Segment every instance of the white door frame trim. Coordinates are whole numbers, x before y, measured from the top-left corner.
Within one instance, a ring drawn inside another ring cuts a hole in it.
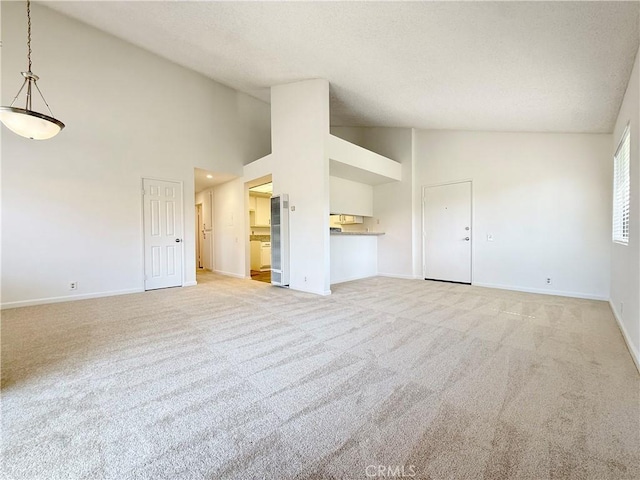
[[[200,240],[200,223],[204,224],[202,217],[203,207],[203,203],[195,203],[195,209],[196,211],[195,216],[196,234],[194,246],[196,263],[196,272],[200,267],[200,263],[205,264],[202,260],[202,252],[203,246]]]
[[[142,271],[141,282],[143,291],[147,291],[145,283],[145,269],[146,255],[145,246],[144,223],[144,181],[147,180],[169,182],[179,184],[180,188],[180,197],[182,201],[182,210],[181,214],[182,218],[181,226],[182,230],[182,240],[180,249],[182,260],[181,287],[185,287],[185,269],[186,265],[185,260],[185,236],[186,232],[185,227],[185,215],[184,186],[184,182],[180,180],[163,178],[151,176],[142,176],[140,182],[140,198],[141,234],[142,263],[141,267]]]
[[[215,271],[215,228],[216,222],[214,222],[214,196],[213,187],[211,187],[208,192],[209,196],[210,212],[210,242],[208,243],[210,252],[210,258],[211,272]]]
[[[475,285],[474,277],[475,239],[475,225],[474,196],[473,181],[470,177],[469,179],[464,179],[423,185],[421,188],[421,215],[420,219],[421,223],[421,242],[422,262],[421,279],[424,280],[426,267],[425,260],[426,256],[425,251],[425,226],[424,219],[425,211],[426,189],[434,187],[466,183],[470,183],[471,211],[471,263],[470,267],[471,279],[471,284]]]

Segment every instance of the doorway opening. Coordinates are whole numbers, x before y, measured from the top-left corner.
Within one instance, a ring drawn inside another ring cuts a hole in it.
[[[270,201],[273,191],[273,185],[271,181],[269,181],[249,188],[249,217],[250,239],[250,279],[267,283],[271,283],[271,208]]]
[[[194,248],[196,279],[198,274],[216,271],[217,265],[224,252],[219,252],[216,262],[216,244],[222,245],[222,239],[216,240],[216,235],[220,236],[224,234],[222,227],[216,229],[216,219],[221,226],[221,214],[215,212],[216,196],[215,192],[220,186],[238,177],[234,175],[221,173],[195,168],[194,173],[194,223],[195,227]]]

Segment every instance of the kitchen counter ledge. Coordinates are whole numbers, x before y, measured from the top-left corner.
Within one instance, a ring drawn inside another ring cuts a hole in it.
[[[342,232],[330,232],[330,235],[343,236],[352,236],[356,235],[367,236],[380,236],[386,234],[383,232],[350,232],[344,231]]]

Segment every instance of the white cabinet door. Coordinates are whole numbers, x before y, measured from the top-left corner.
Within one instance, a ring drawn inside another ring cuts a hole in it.
[[[265,197],[256,197],[256,207],[255,226],[270,226],[270,199]]]
[[[270,268],[271,260],[271,248],[270,246],[268,247],[262,247],[261,250],[261,268]]]
[[[362,224],[363,222],[363,217],[361,216],[347,215],[340,215],[339,218],[340,218],[339,223],[342,224],[346,225],[353,224]]]
[[[260,249],[261,241],[251,241],[250,254],[250,260],[251,270],[260,270],[261,266],[261,247]]]

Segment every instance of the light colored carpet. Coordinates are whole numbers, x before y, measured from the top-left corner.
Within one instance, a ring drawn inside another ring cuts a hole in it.
[[[53,479],[99,478],[116,479],[303,479],[384,478],[380,474],[433,479],[640,479],[640,379],[607,304],[601,302],[519,293],[432,282],[376,278],[334,286],[334,295],[323,298],[272,287],[263,283],[202,274],[196,287],[10,310],[2,312],[2,410],[4,478]]]

